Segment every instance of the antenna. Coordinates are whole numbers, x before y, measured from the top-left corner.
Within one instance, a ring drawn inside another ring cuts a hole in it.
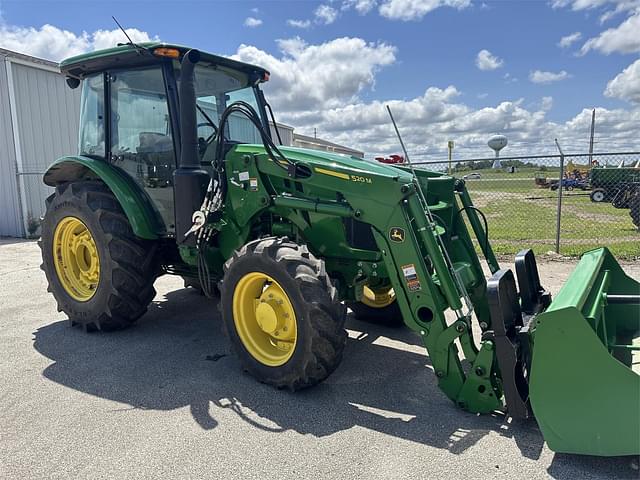
[[[142,53],[146,53],[146,49],[134,43],[126,31],[118,21],[115,16],[112,16],[112,18],[117,25],[129,41],[128,44],[132,45],[138,52]]]

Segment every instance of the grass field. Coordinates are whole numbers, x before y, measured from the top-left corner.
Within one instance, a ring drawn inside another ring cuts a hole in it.
[[[513,254],[527,246],[532,247],[537,254],[555,250],[557,200],[557,191],[538,187],[533,183],[537,169],[522,169],[512,175],[503,171],[477,170],[483,178],[467,180],[466,184],[474,203],[487,217],[490,239],[497,254]],[[616,209],[609,203],[591,203],[588,191],[573,190],[564,192],[562,205],[560,254],[571,256],[579,255],[586,250],[602,246],[608,246],[616,256],[624,258],[640,258],[640,234],[633,224],[628,209]],[[550,178],[558,178],[557,169],[549,169],[545,174]]]

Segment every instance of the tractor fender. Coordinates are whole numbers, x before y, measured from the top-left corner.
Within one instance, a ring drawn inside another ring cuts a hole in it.
[[[44,174],[43,179],[45,184],[52,187],[64,183],[87,179],[98,179],[105,183],[116,197],[128,219],[134,233],[138,237],[145,239],[156,239],[165,232],[164,224],[159,214],[148,196],[137,183],[118,168],[104,161],[84,156],[66,156],[55,161]]]

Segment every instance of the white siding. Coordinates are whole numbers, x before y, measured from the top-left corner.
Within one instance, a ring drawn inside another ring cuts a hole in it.
[[[19,134],[21,162],[21,170],[16,173],[23,179],[17,185],[24,185],[26,201],[26,212],[22,213],[28,219],[37,220],[44,212],[44,202],[53,190],[42,183],[42,175],[47,168],[56,158],[76,153],[80,98],[80,88],[72,90],[67,86],[63,76],[54,72],[15,63],[12,66],[16,118]]]
[[[9,236],[18,237],[23,235],[23,226],[16,180],[16,162],[9,99],[7,73],[5,63],[5,57],[0,55],[0,236]]]
[[[282,124],[278,124],[278,132],[282,141],[282,146],[292,146],[293,144],[294,128]],[[272,139],[277,146],[278,144],[278,137],[273,123],[269,121],[269,125]]]

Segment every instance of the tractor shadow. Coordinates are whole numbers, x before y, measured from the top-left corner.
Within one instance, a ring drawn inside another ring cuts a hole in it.
[[[161,301],[157,300],[134,328],[109,334],[87,334],[63,321],[42,327],[35,332],[34,349],[54,362],[43,371],[44,378],[85,393],[141,409],[166,411],[189,406],[193,418],[205,431],[217,427],[216,410],[228,409],[256,428],[273,432],[292,431],[322,437],[357,426],[457,453],[462,453],[490,433],[513,438],[524,457],[539,459],[544,442],[535,422],[510,423],[502,416],[478,416],[460,411],[441,392],[417,336],[407,329],[384,328],[348,319],[347,328],[361,333],[350,336],[341,366],[323,384],[295,393],[280,391],[260,383],[243,373],[223,334],[215,301],[206,299],[189,288],[167,293]],[[561,479],[563,470],[580,471],[581,457],[564,456],[555,467],[554,476]],[[591,473],[601,470],[604,475],[620,467],[608,462],[590,462]]]

